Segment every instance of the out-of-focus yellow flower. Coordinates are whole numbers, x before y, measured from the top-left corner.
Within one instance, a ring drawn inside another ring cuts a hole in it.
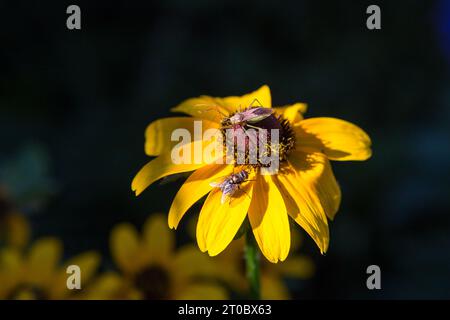
[[[285,282],[286,278],[299,280],[309,279],[314,275],[315,267],[311,258],[302,254],[295,253],[300,245],[300,233],[293,231],[292,249],[293,253],[288,260],[275,264],[271,263],[266,260],[261,261],[260,277],[261,285],[261,298],[268,300],[283,300],[290,299],[290,294]],[[217,257],[219,263],[223,268],[218,269],[219,277],[232,287],[232,289],[241,295],[246,295],[249,290],[248,283],[245,273],[244,248],[245,242],[243,237],[234,241],[229,245],[229,249],[221,253]]]
[[[48,237],[42,238],[34,242],[26,253],[16,247],[7,247],[0,249],[0,299],[65,299],[76,298],[77,290],[68,290],[67,285],[68,273],[67,275],[66,270],[69,265],[76,265],[80,267],[82,273],[81,278],[82,287],[89,282],[96,270],[100,262],[100,258],[98,254],[94,252],[87,252],[79,255],[61,264],[62,248],[61,242],[55,238]]]
[[[230,244],[244,220],[248,216],[254,236],[264,256],[273,263],[286,260],[290,247],[290,231],[288,215],[308,233],[316,243],[322,253],[327,252],[329,241],[328,219],[333,219],[340,205],[341,192],[332,171],[329,161],[366,160],[371,156],[371,142],[369,136],[354,124],[336,118],[318,118],[302,119],[307,105],[300,103],[273,109],[273,113],[259,122],[252,122],[252,127],[263,128],[269,131],[275,129],[280,131],[279,144],[273,146],[269,140],[268,146],[279,154],[280,166],[278,173],[271,175],[262,175],[263,166],[244,165],[244,169],[250,172],[251,178],[240,185],[241,189],[229,203],[221,203],[222,193],[219,188],[213,188],[210,184],[225,176],[229,176],[237,169],[242,170],[242,165],[237,163],[237,154],[234,163],[215,164],[211,156],[197,160],[195,152],[198,147],[209,150],[214,143],[222,145],[226,138],[221,141],[204,137],[183,146],[183,151],[191,149],[189,163],[177,164],[173,162],[172,153],[175,142],[171,142],[171,136],[175,129],[184,128],[195,138],[195,122],[201,121],[203,130],[216,129],[225,134],[225,128],[230,126],[230,117],[247,110],[257,101],[262,108],[272,108],[271,94],[267,85],[254,92],[240,97],[218,98],[203,96],[186,100],[171,111],[184,113],[190,116],[160,119],[150,124],[146,131],[145,152],[151,156],[158,156],[139,171],[132,182],[132,189],[138,195],[155,181],[172,174],[194,171],[177,193],[169,212],[168,223],[171,228],[176,228],[187,210],[204,196],[208,195],[201,210],[197,226],[197,242],[201,250],[215,256],[221,252]],[[242,123],[246,130],[252,128]]]
[[[175,251],[175,237],[166,226],[165,217],[160,214],[152,214],[143,226],[142,236],[139,235],[135,227],[128,223],[123,223],[116,226],[112,231],[110,239],[110,244],[112,256],[120,272],[110,272],[99,277],[89,289],[87,299],[148,299],[152,300],[161,299],[227,299],[227,294],[224,288],[211,281],[217,267],[209,257],[200,253],[193,245],[187,245]]]
[[[22,248],[27,245],[29,240],[30,234],[30,229],[28,223],[24,217],[24,216],[20,214],[14,206],[9,199],[5,190],[0,185],[0,245],[18,248]]]
[[[261,298],[267,300],[286,300],[292,298],[284,280],[306,280],[312,278],[315,273],[315,266],[312,258],[304,254],[298,253],[303,241],[303,236],[298,229],[291,229],[291,248],[292,254],[288,260],[275,264],[271,263],[266,260],[261,260],[260,270],[261,292]],[[249,292],[249,283],[246,277],[245,257],[245,237],[241,237],[232,241],[227,250],[225,250],[217,256],[216,262],[219,267],[216,270],[216,277],[222,281],[234,292],[239,296],[246,297]],[[187,230],[188,234],[195,239],[196,218],[193,218],[188,221]]]
[[[0,299],[68,299],[77,297],[78,290],[68,290],[67,285],[67,280],[69,276],[66,272],[67,266],[76,265],[80,267],[82,274],[81,281],[82,285],[87,284],[95,272],[100,262],[100,256],[94,252],[87,252],[79,255],[61,264],[62,250],[62,243],[56,238],[48,237],[39,239],[32,244],[28,250],[30,234],[30,227],[28,221],[14,207],[7,196],[5,191],[0,188]]]
[[[30,229],[28,224],[24,216],[19,213],[15,212],[10,212],[0,218],[0,245],[2,242],[5,246],[14,247],[20,249],[25,247],[28,244],[30,235]]]

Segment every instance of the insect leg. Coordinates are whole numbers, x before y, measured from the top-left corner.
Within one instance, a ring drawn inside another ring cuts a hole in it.
[[[223,113],[223,112],[219,110],[220,106],[216,105],[215,105],[213,106],[212,107],[205,110],[200,110],[197,112],[201,113],[206,112],[213,110],[217,112],[223,116],[224,117],[229,117]],[[207,104],[198,104],[194,105],[195,107],[200,106],[210,106]],[[214,108],[215,107],[217,108]]]
[[[251,128],[258,129],[256,130],[261,130],[262,128],[251,125],[247,122],[246,121],[246,126],[250,127]]]
[[[251,198],[247,192],[240,187],[240,185],[236,186],[239,188],[237,189],[245,193],[248,198],[251,199]],[[254,181],[252,180],[245,180],[248,181]]]

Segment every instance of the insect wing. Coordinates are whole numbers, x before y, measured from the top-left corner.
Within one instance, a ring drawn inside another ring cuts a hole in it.
[[[243,121],[250,122],[248,123],[253,123],[258,122],[270,116],[273,112],[273,110],[269,108],[257,107],[256,108],[252,108],[242,112],[243,116]]]
[[[227,176],[222,176],[217,178],[217,180],[209,183],[210,186],[213,187],[222,188],[225,184],[228,181],[226,181],[229,176],[230,175],[225,175]]]
[[[231,196],[235,193],[238,188],[238,186],[239,185],[228,182],[226,183],[225,183],[222,189],[222,190],[221,204],[224,204],[227,200],[231,198]]]
[[[221,188],[223,184],[223,182],[220,183],[216,182],[212,182],[209,184],[212,188],[213,187]]]

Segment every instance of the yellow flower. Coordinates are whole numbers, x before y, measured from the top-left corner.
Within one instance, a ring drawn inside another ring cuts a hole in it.
[[[91,279],[99,264],[100,258],[95,252],[87,252],[79,255],[67,261],[60,266],[59,263],[61,259],[62,251],[62,244],[58,239],[47,237],[49,238],[42,238],[34,242],[26,254],[15,247],[6,247],[0,250],[0,299],[63,299],[76,298],[77,290],[68,290],[67,285],[68,273],[67,275],[66,270],[69,265],[78,265],[82,272],[82,276],[81,281],[82,287]]]
[[[87,298],[93,299],[226,299],[227,295],[225,290],[218,285],[209,281],[216,268],[215,264],[205,255],[200,253],[194,246],[188,245],[183,247],[176,251],[174,236],[165,225],[165,219],[160,213],[150,216],[143,227],[142,236],[139,235],[135,227],[128,223],[119,224],[112,230],[110,241],[112,256],[121,274],[110,272],[98,278],[96,282],[90,287]]]
[[[0,246],[3,242],[7,246],[18,248],[22,248],[28,244],[30,233],[30,229],[28,224],[26,220],[14,207],[6,193],[5,189],[0,186]]]
[[[29,224],[25,217],[16,211],[0,187],[0,242],[1,246],[0,251],[0,299],[70,299],[79,297],[80,291],[67,289],[67,280],[70,275],[66,273],[68,265],[76,265],[80,267],[82,273],[81,284],[83,289],[92,277],[97,269],[100,262],[100,256],[94,252],[85,252],[61,264],[62,250],[62,244],[57,238],[47,237],[36,240],[26,252],[26,247],[29,246],[30,230]]]
[[[306,280],[310,278],[314,275],[315,267],[311,258],[303,254],[293,253],[288,260],[275,264],[271,263],[266,260],[262,260],[260,267],[261,295],[262,300],[286,300],[291,298],[289,290],[284,281],[285,278]],[[223,267],[217,269],[218,277],[222,280],[241,296],[247,295],[249,291],[249,284],[246,278],[244,257],[245,245],[244,236],[239,239],[233,241],[226,250],[217,256],[218,264]],[[292,251],[296,252],[301,244],[301,234],[292,230]]]
[[[260,266],[260,273],[261,299],[266,300],[286,300],[291,298],[289,290],[285,283],[284,279],[301,280],[311,279],[315,273],[315,266],[313,260],[307,255],[298,253],[303,241],[303,237],[298,229],[291,229],[291,255],[288,260],[275,264],[268,262],[268,260],[262,260]],[[216,259],[217,263],[220,267],[216,269],[216,277],[222,281],[240,297],[247,297],[249,293],[249,283],[246,277],[245,252],[245,237],[241,236],[240,238],[232,241],[226,250],[219,254]],[[190,237],[195,238],[197,216],[188,220],[187,231]]]
[[[176,228],[186,211],[196,202],[209,193],[200,212],[197,228],[197,242],[202,252],[208,251],[211,256],[217,255],[228,246],[247,216],[250,222],[254,236],[264,256],[271,262],[285,261],[290,249],[290,235],[288,215],[308,233],[316,243],[322,253],[327,251],[329,240],[328,219],[333,219],[340,205],[341,193],[330,166],[329,160],[345,161],[350,160],[366,160],[371,156],[370,139],[362,129],[348,122],[332,118],[317,118],[303,119],[302,113],[306,112],[306,105],[301,103],[272,109],[275,113],[265,120],[265,129],[280,129],[280,168],[277,174],[269,175],[261,174],[261,168],[252,168],[252,177],[240,186],[242,190],[228,203],[221,203],[221,190],[211,187],[210,183],[233,173],[236,165],[212,163],[210,158],[189,163],[177,164],[172,161],[171,152],[174,144],[171,140],[171,134],[175,129],[186,128],[195,138],[194,121],[202,121],[203,130],[212,128],[222,130],[229,117],[252,105],[256,100],[263,107],[272,108],[271,94],[268,87],[264,86],[254,92],[240,97],[215,98],[207,96],[189,99],[171,110],[191,116],[160,119],[150,124],[146,131],[145,152],[151,156],[157,156],[139,171],[132,182],[132,189],[138,195],[152,183],[166,176],[183,172],[194,171],[180,189],[174,199],[169,214],[168,221],[170,228]],[[208,140],[196,140],[185,146],[194,148],[200,144],[202,148],[208,147],[212,142]]]

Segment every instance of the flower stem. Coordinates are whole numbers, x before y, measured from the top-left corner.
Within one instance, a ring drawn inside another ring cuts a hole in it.
[[[252,299],[259,300],[260,298],[260,257],[259,250],[251,230],[246,231],[245,257],[246,265],[246,275],[249,282],[250,291],[250,295]]]

